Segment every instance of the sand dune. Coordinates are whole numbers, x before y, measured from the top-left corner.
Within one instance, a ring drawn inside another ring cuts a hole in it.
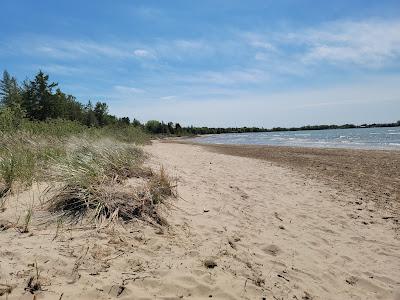
[[[179,199],[172,199],[160,209],[170,225],[166,227],[154,227],[140,221],[112,226],[101,230],[75,227],[40,224],[40,211],[35,212],[29,233],[22,233],[15,228],[0,231],[0,283],[12,286],[13,290],[7,299],[33,299],[33,295],[27,289],[27,280],[39,270],[42,287],[35,299],[203,299],[211,297],[215,299],[400,299],[400,243],[390,222],[381,218],[385,213],[377,209],[372,202],[357,204],[358,196],[338,190],[289,168],[265,161],[210,152],[199,146],[156,142],[145,148],[151,155],[149,164],[155,169],[162,165],[177,179]],[[39,204],[38,191],[29,191],[18,195],[18,202],[9,200],[6,209],[0,216],[4,227],[21,215],[29,203]]]

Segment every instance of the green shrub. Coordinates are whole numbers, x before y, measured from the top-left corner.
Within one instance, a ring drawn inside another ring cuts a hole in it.
[[[23,120],[24,113],[23,113],[22,109],[18,106],[14,108],[6,107],[0,108],[0,132],[13,132],[19,129]]]
[[[23,149],[19,150],[15,149],[8,149],[7,153],[3,154],[0,158],[0,177],[4,182],[6,190],[7,191],[11,189],[14,182],[18,181],[29,186],[32,182],[34,177],[35,163],[35,156],[33,152],[27,149]]]
[[[21,129],[31,135],[45,137],[56,137],[60,138],[80,134],[84,132],[89,128],[83,125],[76,121],[71,121],[60,119],[54,119],[46,121],[38,122],[40,121],[31,121],[24,119],[22,124]]]

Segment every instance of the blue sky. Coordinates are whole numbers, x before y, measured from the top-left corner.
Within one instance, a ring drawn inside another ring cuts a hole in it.
[[[40,69],[50,74],[65,92],[75,95],[82,102],[103,100],[109,103],[111,113],[121,116],[135,117],[142,121],[153,119],[178,122],[187,125],[228,126],[293,126],[309,124],[380,122],[400,120],[400,1],[315,1],[307,0],[253,1],[123,1],[47,1],[12,0],[0,2],[0,69],[6,69],[20,80],[31,77]]]

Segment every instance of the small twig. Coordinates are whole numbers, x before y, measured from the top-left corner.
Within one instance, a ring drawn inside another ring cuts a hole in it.
[[[126,283],[126,281],[132,281],[130,280],[136,281],[138,279],[144,279],[152,276],[148,275],[145,275],[147,276],[139,276],[123,279],[123,280],[122,284],[125,285]]]
[[[96,227],[97,226],[90,225],[90,226],[74,227],[64,229],[67,231],[80,230],[86,230],[95,229]]]
[[[117,255],[114,257],[112,257],[105,260],[108,261],[109,261],[117,258],[125,254],[125,252],[123,251]]]
[[[289,282],[291,281],[283,276],[284,275],[277,274],[277,276],[287,281],[288,282]]]
[[[274,215],[278,220],[282,221],[284,220],[280,218],[277,212],[275,212]]]
[[[243,288],[246,293],[246,288],[248,279],[246,278],[244,285],[244,288]]]

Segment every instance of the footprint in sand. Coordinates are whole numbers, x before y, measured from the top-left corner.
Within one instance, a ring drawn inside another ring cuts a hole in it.
[[[262,249],[264,252],[268,254],[273,256],[277,256],[281,251],[281,249],[277,246],[272,244],[263,248]]]

